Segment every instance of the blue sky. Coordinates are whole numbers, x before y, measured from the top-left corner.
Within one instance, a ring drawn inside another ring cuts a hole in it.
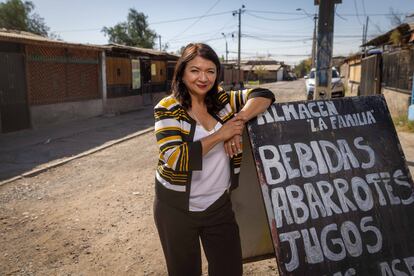
[[[246,12],[242,14],[242,58],[269,57],[290,64],[294,64],[310,55],[312,42],[313,20],[301,11],[295,10],[302,7],[309,15],[318,11],[312,0],[206,0],[202,1],[190,0],[171,1],[163,0],[134,0],[31,0],[35,5],[35,11],[43,17],[47,25],[65,41],[82,43],[103,44],[108,42],[101,30],[103,26],[112,26],[121,21],[125,21],[130,7],[147,15],[150,27],[160,35],[162,43],[168,42],[169,46],[168,51],[175,51],[187,43],[195,41],[208,43],[215,49],[220,56],[225,55],[225,40],[221,32],[226,35],[230,53],[229,59],[237,57],[237,16],[232,16],[232,11],[241,8],[243,3],[246,7]],[[343,0],[342,4],[337,5],[336,9],[334,39],[334,55],[347,55],[352,52],[356,52],[361,43],[362,31],[362,25],[365,21],[366,15],[370,16],[368,35],[373,36],[390,29],[390,20],[385,14],[389,14],[391,7],[395,12],[409,14],[414,13],[414,0]],[[195,17],[192,19],[170,22],[190,17]],[[230,37],[234,33],[234,38]]]

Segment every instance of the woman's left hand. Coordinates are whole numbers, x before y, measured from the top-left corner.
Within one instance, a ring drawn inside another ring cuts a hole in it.
[[[242,152],[242,139],[241,135],[235,135],[230,139],[224,142],[224,148],[227,155],[231,158],[235,155],[236,155]]]

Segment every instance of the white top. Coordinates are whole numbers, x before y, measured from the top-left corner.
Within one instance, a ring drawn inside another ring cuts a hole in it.
[[[212,148],[207,154],[203,156],[202,166],[203,166],[201,171],[193,171],[191,184],[189,206],[189,211],[204,211],[218,199],[230,186],[230,161],[225,152],[223,142],[221,142]],[[207,131],[203,126],[197,123],[193,140],[196,141],[201,139],[219,130],[223,126],[218,121],[216,125],[211,131]]]

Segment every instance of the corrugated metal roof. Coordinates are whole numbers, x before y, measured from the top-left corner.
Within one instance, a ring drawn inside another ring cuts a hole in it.
[[[170,57],[176,59],[180,58],[179,57],[179,56],[171,54],[167,52],[163,51],[159,51],[152,49],[136,47],[123,45],[119,44],[118,44],[113,43],[102,46],[107,50],[115,50],[113,49],[120,50],[125,50],[141,54],[145,54],[155,56],[161,56]]]
[[[85,48],[93,50],[103,50],[103,47],[98,45],[81,44],[75,43],[71,43],[59,40],[55,40],[35,34],[28,32],[14,30],[10,30],[2,28],[0,28],[0,41],[14,42],[19,43],[34,44],[51,45],[55,46],[68,47]]]
[[[400,32],[403,36],[405,35],[410,36],[409,40],[407,41],[411,42],[410,37],[411,39],[411,35],[414,31],[414,22],[409,22],[411,23],[404,23],[396,27],[385,33],[374,38],[362,45],[360,46],[378,46],[389,43],[390,37],[393,31],[397,30],[401,31]]]

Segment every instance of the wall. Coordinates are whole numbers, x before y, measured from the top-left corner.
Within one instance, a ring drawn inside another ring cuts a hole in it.
[[[40,105],[79,101],[83,100],[98,99],[101,97],[99,90],[99,56],[100,52],[96,50],[88,50],[73,48],[52,47],[32,45],[26,45],[27,86],[29,105]]]
[[[103,114],[103,105],[101,99],[97,99],[93,100],[72,102],[44,105],[35,105],[30,107],[31,121],[33,128],[39,128],[44,126],[83,119],[98,116]]]
[[[106,68],[107,84],[110,85],[131,85],[132,81],[131,79],[132,75],[131,66],[131,61],[129,58],[107,57],[106,58]]]
[[[407,116],[408,112],[408,108],[410,103],[410,94],[405,93],[397,91],[392,89],[386,88],[382,88],[382,92],[385,98],[392,117]]]
[[[165,61],[152,60],[151,63],[151,80],[154,84],[155,83],[165,82],[167,78],[166,63]]]
[[[360,83],[361,75],[361,61],[358,57],[358,59],[349,60],[347,64],[348,65],[345,65],[341,66],[341,76],[345,76],[344,83],[346,87],[346,92],[345,96],[358,96],[359,87]]]
[[[135,96],[132,96],[115,98],[111,98],[107,99],[106,104],[104,108],[104,112],[107,113],[119,113],[131,111],[136,110],[143,106],[143,96],[139,95]]]
[[[283,79],[283,73],[284,69],[282,68],[280,68],[277,72],[277,81],[282,81]]]

